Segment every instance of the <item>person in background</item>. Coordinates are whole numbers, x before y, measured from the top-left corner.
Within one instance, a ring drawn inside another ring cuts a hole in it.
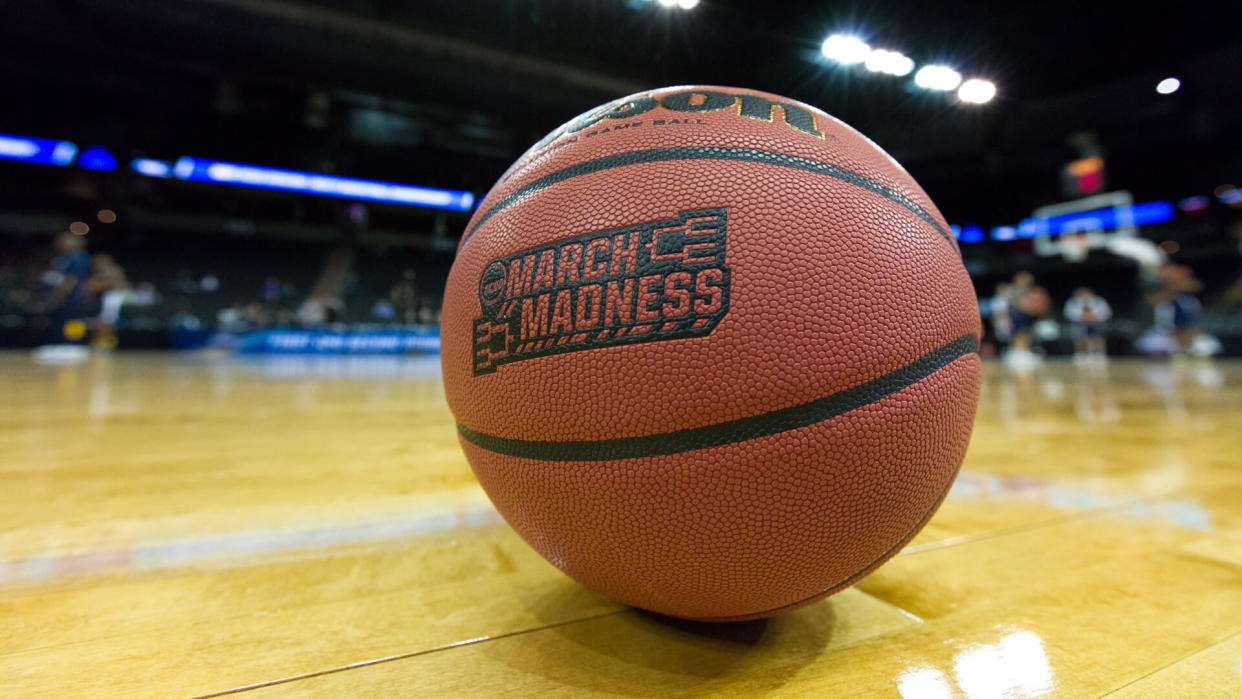
[[[127,305],[143,307],[153,307],[158,305],[162,301],[162,297],[152,282],[144,281],[136,284],[131,292],[127,297]]]
[[[370,309],[370,314],[372,318],[378,321],[389,323],[395,319],[396,315],[396,311],[392,302],[387,299],[377,299]]]
[[[400,322],[406,325],[414,325],[418,323],[418,317],[419,309],[417,288],[415,282],[415,272],[411,268],[403,271],[402,278],[392,288],[389,295]]]
[[[996,286],[992,297],[989,302],[989,316],[994,336],[999,346],[1007,346],[1012,339],[1010,311],[1009,304],[1010,285],[1006,283],[1001,283]]]
[[[116,324],[128,294],[128,283],[124,271],[111,256],[105,253],[97,253],[92,258],[92,273],[87,283],[88,292],[99,300],[100,311],[93,328],[91,344],[94,349],[111,350],[117,346]]]
[[[1020,271],[1014,277],[1010,287],[1009,302],[1012,341],[1006,359],[1014,367],[1029,367],[1038,364],[1041,358],[1032,351],[1032,331],[1036,321],[1050,310],[1051,302],[1046,290],[1036,284],[1033,274],[1027,271]]]
[[[312,297],[303,302],[297,311],[295,318],[302,327],[312,328],[336,324],[343,316],[345,309],[343,301],[335,297]]]
[[[1198,326],[1202,307],[1197,295],[1203,288],[1203,284],[1195,276],[1192,270],[1185,265],[1168,264],[1159,269],[1160,288],[1149,299],[1154,306],[1155,324],[1159,331],[1167,333],[1173,338],[1175,346],[1173,358],[1183,357],[1195,352],[1195,343],[1199,336]]]
[[[275,306],[279,304],[282,296],[282,286],[278,277],[272,276],[268,276],[262,284],[259,290],[258,297],[260,302],[266,306]]]
[[[1227,289],[1223,298],[1225,304],[1233,306],[1242,306],[1242,274]],[[1242,258],[1242,221],[1238,221],[1233,224],[1230,229],[1231,236],[1237,241],[1237,250],[1239,258]]]
[[[429,304],[425,304],[420,307],[418,314],[419,323],[425,326],[431,326],[436,324],[436,311],[435,307]]]
[[[250,302],[240,309],[240,320],[246,324],[249,329],[261,329],[269,327],[273,321],[273,315],[269,314],[263,304],[256,301],[257,302]]]
[[[85,238],[69,233],[61,233],[54,239],[54,256],[42,278],[45,285],[49,287],[46,305],[52,316],[52,322],[49,328],[49,344],[78,343],[85,339],[85,327],[82,319],[86,316],[87,290],[86,282],[90,275],[91,261],[86,249]]]
[[[1095,294],[1093,290],[1085,286],[1076,288],[1073,295],[1066,303],[1063,312],[1065,317],[1071,322],[1071,335],[1075,344],[1075,364],[1092,364],[1102,366],[1106,363],[1106,343],[1103,334],[1104,323],[1111,318],[1112,310],[1106,299]]]
[[[181,268],[177,270],[171,284],[171,288],[175,291],[182,294],[198,294],[201,288],[199,281],[196,280],[190,269],[186,268]]]
[[[213,271],[209,271],[201,277],[199,284],[201,291],[205,293],[213,293],[219,289],[220,283],[218,275]]]

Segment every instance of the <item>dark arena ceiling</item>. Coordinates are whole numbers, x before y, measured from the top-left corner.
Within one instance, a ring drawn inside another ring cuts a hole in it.
[[[254,0],[37,0],[7,3],[0,24],[0,69],[5,87],[0,132],[104,144],[125,162],[134,157],[197,156],[467,190],[480,194],[528,144],[579,112],[628,92],[672,84],[707,83],[759,88],[803,100],[838,116],[877,141],[911,170],[953,222],[1007,223],[1059,198],[1057,168],[1080,154],[1073,145],[1090,132],[1107,158],[1111,187],[1134,190],[1136,198],[1173,198],[1208,190],[1242,170],[1238,136],[1242,127],[1242,25],[1228,3],[1167,5],[1147,10],[1137,3],[853,2],[774,2],[703,0],[691,11],[663,7],[651,0],[472,0],[403,2]],[[941,62],[998,84],[995,101],[967,106],[947,94],[913,88],[910,80],[836,66],[818,51],[826,35],[851,32],[875,45],[896,48],[920,63]],[[1171,96],[1155,93],[1157,81],[1177,75],[1183,87]],[[11,186],[4,206],[17,206]]]

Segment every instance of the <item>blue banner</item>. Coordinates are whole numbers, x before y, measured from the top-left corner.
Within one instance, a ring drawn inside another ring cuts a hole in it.
[[[438,353],[440,349],[440,331],[436,328],[403,328],[399,329],[351,330],[334,331],[324,330],[273,329],[254,332],[241,337],[236,346],[236,350],[241,353],[330,354],[383,354]]]

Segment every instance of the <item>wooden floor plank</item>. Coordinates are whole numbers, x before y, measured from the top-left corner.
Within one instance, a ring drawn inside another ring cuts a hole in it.
[[[339,696],[362,692],[377,696],[399,696],[416,690],[431,696],[493,695],[512,690],[523,696],[706,696],[715,695],[812,697],[899,694],[906,696],[1096,696],[1186,656],[1192,650],[1217,643],[1242,629],[1234,610],[1242,608],[1242,569],[1226,568],[1170,553],[1146,557],[1121,556],[1069,575],[1049,576],[1000,600],[980,599],[977,604],[939,620],[857,639],[839,632],[832,618],[849,617],[855,598],[839,597],[756,626],[751,638],[718,637],[733,632],[696,628],[697,634],[677,633],[676,625],[634,613],[610,616],[512,638],[306,679],[254,693]],[[1160,627],[1159,634],[1135,632]]]
[[[422,651],[474,638],[495,636],[619,610],[622,606],[573,583],[502,527],[493,525],[461,544],[456,533],[424,537],[419,546],[298,560],[270,565],[204,570],[194,574],[151,578],[139,583],[77,586],[54,593],[0,601],[6,624],[0,635],[0,677],[29,677],[29,686],[16,685],[34,694],[54,669],[70,664],[83,673],[74,693],[106,695],[196,694],[390,655]]]
[[[1242,696],[1242,631],[1214,644],[1196,651],[1192,654],[1107,694],[1110,699],[1127,699],[1164,696],[1193,696],[1205,699],[1230,699]]]

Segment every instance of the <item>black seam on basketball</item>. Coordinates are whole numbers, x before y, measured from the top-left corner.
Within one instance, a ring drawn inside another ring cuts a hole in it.
[[[978,351],[978,337],[968,333],[891,372],[858,385],[809,402],[731,421],[655,434],[599,440],[577,441],[548,441],[513,439],[481,433],[457,422],[458,431],[464,439],[481,448],[497,453],[523,458],[550,461],[601,461],[666,455],[736,443],[800,428],[832,418],[890,396],[926,378],[958,358]]]
[[[888,549],[871,562],[848,577],[819,592],[796,601],[769,609],[734,615],[715,617],[693,617],[696,621],[718,621],[722,622],[746,620],[756,616],[767,616],[805,604],[827,595],[833,594],[852,585],[904,548],[926,525],[938,510],[950,491],[956,479],[956,474],[946,485],[920,521],[913,526],[898,543]]]
[[[482,225],[495,214],[534,192],[575,177],[629,165],[658,162],[697,160],[712,160],[756,162],[821,174],[859,187],[880,195],[910,210],[929,224],[956,249],[952,236],[925,210],[907,197],[865,176],[837,166],[802,157],[754,149],[726,147],[686,146],[679,147],[641,150],[615,154],[581,162],[533,180],[500,200],[485,212],[463,237],[461,243],[462,247]]]

